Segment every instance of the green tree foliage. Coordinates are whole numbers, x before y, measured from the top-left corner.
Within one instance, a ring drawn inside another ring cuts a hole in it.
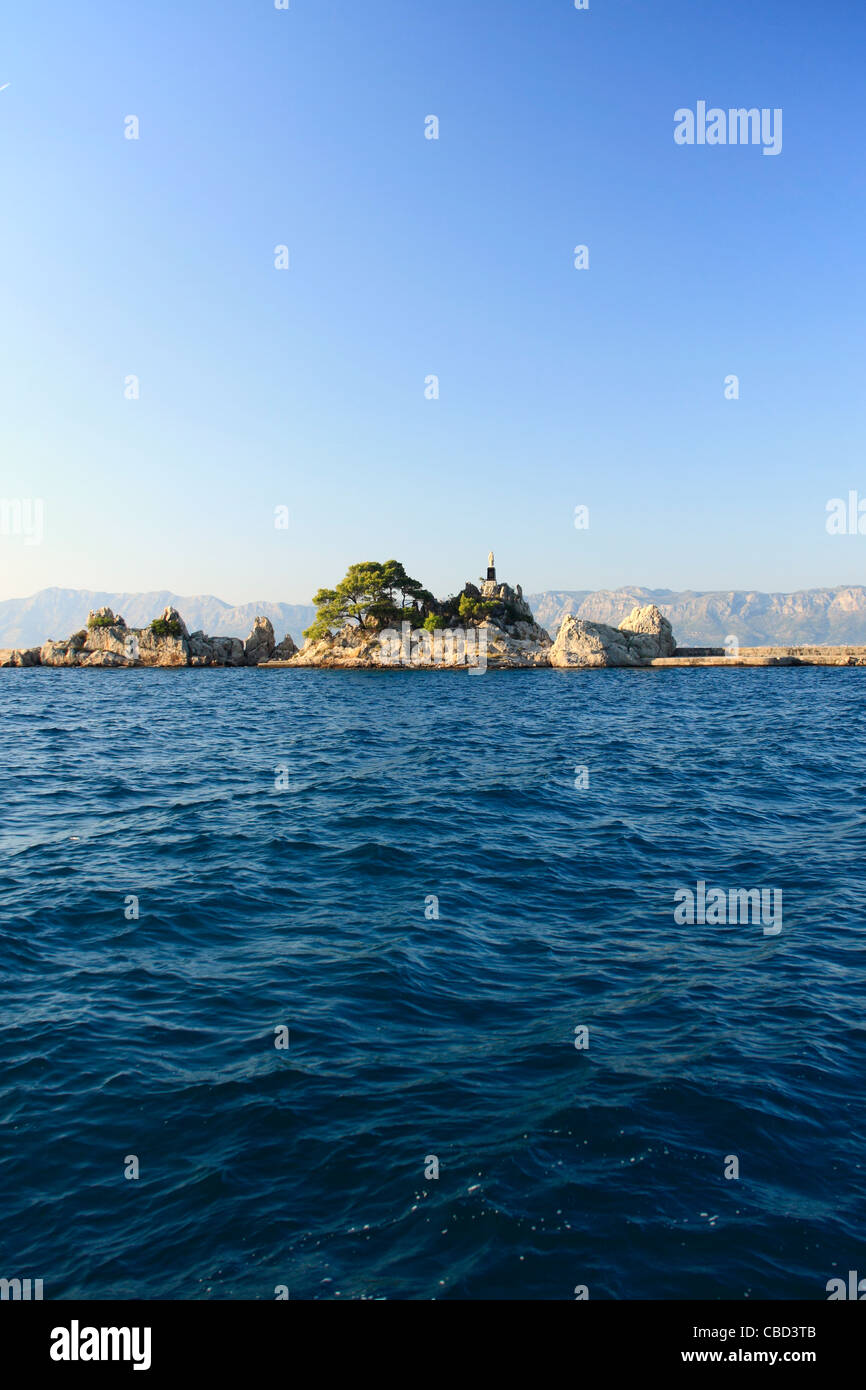
[[[384,584],[390,600],[398,610],[405,610],[409,604],[417,602],[422,605],[434,603],[433,595],[423,587],[420,581],[408,576],[403,565],[394,559],[385,562],[382,567]],[[395,595],[399,595],[399,605],[396,601]]]
[[[375,632],[385,627],[398,627],[403,621],[433,632],[457,618],[466,623],[479,623],[488,617],[499,623],[500,618],[523,616],[504,601],[487,601],[478,596],[462,592],[438,603],[420,581],[408,575],[403,564],[393,558],[382,563],[369,561],[351,565],[342,581],[334,589],[320,588],[313,598],[317,611],[315,620],[305,631],[304,636],[312,640],[321,638],[351,622],[366,631]]]
[[[419,622],[426,606],[434,602],[433,597],[418,581],[407,574],[403,565],[394,559],[384,562],[362,562],[351,565],[342,581],[333,589],[320,589],[312,599],[318,611],[314,622],[303,635],[314,640],[354,620],[361,629],[374,631],[407,618]]]
[[[157,637],[180,637],[183,633],[179,622],[175,619],[156,618],[152,621],[150,626],[153,634]]]
[[[496,604],[477,599],[463,592],[460,596],[458,608],[458,615],[465,621],[481,621],[495,612]]]

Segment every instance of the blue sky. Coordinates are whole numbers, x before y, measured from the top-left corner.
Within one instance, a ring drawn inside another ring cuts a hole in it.
[[[0,322],[0,497],[44,500],[43,543],[0,535],[0,598],[49,586],[215,593],[231,601],[305,601],[357,559],[395,557],[441,594],[477,577],[492,546],[501,576],[526,588],[793,588],[863,581],[866,536],[828,536],[826,501],[865,488],[862,89],[866,12],[858,0],[739,0],[717,7],[686,0],[592,0],[584,13],[569,0],[293,0],[287,13],[268,0],[74,5],[53,0],[5,12],[0,34]],[[697,104],[783,108],[783,152],[768,158],[756,146],[682,147],[673,142],[674,111]],[[574,245],[589,246],[589,270],[574,270]],[[276,245],[289,246],[290,270],[274,269]],[[124,117],[139,117],[140,139],[124,139]],[[574,529],[575,506],[589,506],[589,530]],[[727,375],[740,377],[740,399],[724,399]],[[123,397],[128,375],[140,378],[140,400]],[[440,377],[439,400],[424,398],[427,375]],[[423,138],[429,114],[440,118],[439,140]],[[275,507],[289,507],[289,529],[274,528]]]

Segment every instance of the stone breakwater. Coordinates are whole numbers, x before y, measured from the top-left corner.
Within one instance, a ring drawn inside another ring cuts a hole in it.
[[[348,624],[339,631],[307,643],[300,652],[288,634],[278,645],[270,619],[256,616],[249,638],[210,636],[201,631],[189,632],[178,610],[169,607],[149,628],[130,628],[107,607],[90,613],[86,627],[62,640],[48,640],[39,647],[0,651],[0,667],[169,668],[254,666],[271,669],[473,669],[483,648],[486,669],[714,667],[734,668],[787,665],[866,665],[866,646],[743,647],[735,650],[677,647],[670,624],[654,604],[635,607],[618,627],[568,616],[563,619],[555,640],[528,615],[507,625],[489,619],[464,629],[414,630],[399,636]]]
[[[805,666],[866,666],[866,646],[836,646],[764,647],[740,647],[736,654],[719,650],[709,655],[699,649],[678,649],[675,657],[652,660],[646,664],[653,667],[714,667]]]

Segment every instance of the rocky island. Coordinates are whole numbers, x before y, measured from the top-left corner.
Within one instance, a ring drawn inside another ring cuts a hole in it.
[[[296,654],[297,646],[289,635],[277,646],[272,624],[267,618],[257,617],[249,637],[244,641],[235,637],[210,637],[201,631],[189,632],[183,619],[176,609],[169,607],[146,628],[129,628],[122,617],[103,607],[89,614],[86,627],[62,640],[49,639],[39,647],[0,651],[0,667],[70,667],[103,668],[255,666],[272,658],[283,659]]]
[[[635,606],[617,627],[566,614],[554,640],[537,622],[520,586],[499,581],[491,551],[485,575],[445,599],[437,599],[396,560],[353,564],[335,589],[320,589],[313,599],[317,612],[300,651],[288,633],[278,644],[270,619],[257,615],[248,638],[209,636],[200,630],[190,633],[176,608],[168,607],[146,627],[130,627],[107,606],[90,612],[86,626],[63,640],[50,639],[37,647],[0,651],[0,667],[68,667],[113,669],[217,667],[387,669],[465,670],[562,668],[567,669],[671,667],[685,666],[866,665],[866,647],[851,646],[678,648],[669,621],[654,603]]]

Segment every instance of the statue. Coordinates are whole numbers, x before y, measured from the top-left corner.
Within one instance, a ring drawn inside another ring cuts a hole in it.
[[[492,551],[488,554],[488,567],[493,569],[494,565],[494,555]]]

